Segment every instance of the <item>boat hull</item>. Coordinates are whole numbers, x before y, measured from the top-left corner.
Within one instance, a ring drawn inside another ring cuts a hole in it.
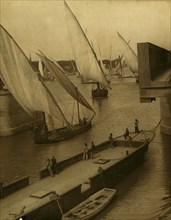
[[[107,89],[103,89],[97,88],[98,89],[92,90],[92,95],[94,98],[98,98],[99,96],[99,98],[102,97],[107,97],[108,95],[108,90]]]
[[[91,128],[92,126],[91,121],[87,122],[85,123],[87,124],[81,123],[83,124],[77,124],[71,127],[66,127],[58,129],[52,132],[48,132],[46,136],[40,136],[40,135],[35,133],[34,136],[34,140],[35,144],[45,144],[58,142],[66,140],[71,138],[82,133],[83,132]]]
[[[24,219],[33,219],[40,215],[40,219],[53,219],[51,220],[61,219],[61,215],[60,204],[62,205],[62,212],[67,213],[73,209],[79,202],[83,201],[91,195],[98,191],[102,186],[102,176],[105,187],[112,188],[118,184],[122,179],[127,177],[129,173],[140,165],[144,160],[145,153],[146,153],[148,148],[148,144],[152,141],[155,136],[155,131],[146,131],[145,134],[141,132],[137,134],[130,132],[131,137],[130,141],[126,140],[122,135],[114,138],[115,143],[114,152],[111,156],[110,147],[111,149],[110,143],[108,140],[101,143],[97,145],[94,149],[93,153],[101,152],[101,159],[106,158],[111,158],[111,164],[103,169],[103,176],[101,171],[97,172],[96,168],[92,174],[89,174],[89,171],[95,163],[88,163],[86,167],[85,172],[80,173],[80,169],[84,169],[85,167],[84,163],[79,163],[79,161],[82,161],[83,153],[79,153],[65,160],[58,163],[59,169],[62,170],[70,166],[71,170],[67,172],[69,176],[66,175],[64,179],[63,172],[60,174],[59,172],[57,177],[46,179],[44,184],[47,186],[45,193],[54,191],[58,192],[60,196],[59,200],[59,204],[57,207],[56,201],[51,201],[52,198],[50,198],[47,196],[37,199],[35,204],[35,198],[31,199],[30,195],[35,194],[35,187],[27,186],[26,193],[20,192],[14,192],[17,193],[13,195],[13,201],[10,206],[6,206],[6,210],[2,214],[2,219],[8,219],[10,213],[16,210],[16,197],[20,196],[21,200],[18,204],[19,211],[21,207],[21,201],[25,202],[27,197],[28,202],[27,209],[24,213],[19,214],[15,219],[19,219],[20,217]],[[68,185],[67,181],[72,175],[74,176],[75,180],[74,179],[75,184],[71,188],[67,189]],[[47,169],[44,170],[40,171],[41,177],[40,175],[41,181],[45,181],[42,178],[49,176],[49,173]],[[90,180],[90,188],[82,190],[84,185],[84,180]],[[56,184],[56,178],[60,181],[63,180],[63,187],[59,192],[58,184]],[[89,217],[81,218],[82,219],[88,219],[99,213],[103,208],[102,208],[96,212],[91,213]],[[7,204],[12,201],[8,196],[7,198],[2,198],[6,205]],[[6,196],[6,190],[9,190],[9,188],[2,188],[1,193],[4,193]],[[103,150],[107,150],[109,148],[108,154],[104,157]],[[41,183],[37,183],[38,193],[41,188]],[[15,188],[13,183],[10,189],[10,193]],[[125,146],[125,153],[129,151],[127,155],[122,153]],[[30,193],[28,195],[28,188],[30,188],[29,191]],[[73,163],[76,165],[72,168]],[[78,174],[79,178],[75,178]],[[48,176],[43,174],[48,173]],[[71,219],[76,220],[76,217]],[[107,204],[105,202],[104,208]],[[41,192],[39,196],[42,196]],[[109,198],[107,202],[110,202]],[[122,148],[119,150],[120,146]],[[16,184],[18,185],[18,181]]]
[[[77,219],[88,220],[95,216],[105,208],[111,201],[115,195],[117,190],[109,188],[105,188],[97,192],[81,203],[66,213],[62,216],[62,220],[70,220]]]

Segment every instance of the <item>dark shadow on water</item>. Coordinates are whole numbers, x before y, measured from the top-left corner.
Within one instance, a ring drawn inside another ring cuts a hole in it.
[[[123,176],[123,177],[119,183],[114,187],[113,188],[117,190],[116,196],[111,202],[99,215],[92,219],[95,220],[108,220],[107,217],[108,213],[110,213],[113,208],[118,206],[118,204],[122,203],[122,202],[126,196],[127,194],[130,190],[136,184],[138,180],[141,175],[142,170],[143,172],[143,167],[145,162],[144,160],[144,163],[138,167],[129,174],[127,176]],[[116,220],[116,218],[113,218],[113,220]],[[111,217],[110,219],[112,219]]]

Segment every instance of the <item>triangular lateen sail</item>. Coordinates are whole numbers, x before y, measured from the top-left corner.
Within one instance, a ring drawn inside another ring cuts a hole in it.
[[[62,68],[54,61],[48,58],[43,54],[37,54],[40,58],[41,60],[51,73],[58,81],[63,88],[76,100],[81,104],[90,110],[95,113],[93,109],[90,105],[75,86],[73,84],[66,75]]]
[[[136,54],[130,46],[128,42],[126,42],[126,41],[121,35],[118,31],[117,33],[121,43],[120,51],[124,56],[124,60],[125,58],[126,63],[130,69],[133,73],[138,73],[138,59]]]
[[[14,97],[18,102],[25,110],[29,114],[33,117],[35,111],[40,111],[45,112],[52,116],[58,120],[62,121],[64,119],[61,115],[60,111],[41,82],[38,78],[37,73],[33,69],[29,60],[23,52],[18,45],[4,28],[0,24],[1,42],[0,52],[1,60],[0,75],[2,80]]]
[[[99,42],[98,37],[97,39],[98,48],[99,52],[98,59],[99,61],[104,74],[106,75],[104,76],[109,76],[110,75],[106,68],[105,67],[102,60],[102,56]]]
[[[98,82],[105,88],[110,88],[110,86],[107,80],[102,68],[99,63],[96,55],[86,35],[77,19],[65,1],[64,2],[66,10],[67,19],[70,41],[72,45],[72,48],[76,62],[78,68],[81,74],[85,80],[93,80]]]
[[[50,114],[53,112],[53,115],[58,119],[57,109],[55,105],[53,104],[43,86],[39,80],[36,73],[33,69],[28,59],[20,48],[17,44],[4,28],[0,24],[1,36],[1,48],[0,52],[1,58],[1,69],[0,73],[3,81],[9,90],[22,107],[29,113],[27,114],[33,115],[33,112],[38,111],[44,111]]]

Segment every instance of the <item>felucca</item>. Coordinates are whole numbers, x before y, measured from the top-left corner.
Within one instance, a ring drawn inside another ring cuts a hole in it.
[[[76,64],[80,74],[85,81],[92,80],[97,83],[97,88],[93,89],[92,90],[92,96],[95,97],[104,97],[108,95],[108,88],[112,89],[111,88],[107,79],[100,61],[98,60],[95,52],[84,31],[76,17],[69,7],[67,3],[64,1],[66,12],[68,28],[70,40]]]
[[[91,106],[69,79],[61,67],[54,61],[48,58],[42,53],[38,55],[41,60],[50,73],[53,80],[45,80],[42,75],[34,70],[29,60],[18,45],[5,29],[0,25],[1,37],[1,48],[0,52],[1,56],[1,65],[0,74],[1,78],[13,96],[28,114],[35,118],[34,135],[34,139],[35,143],[43,144],[61,141],[70,138],[83,132],[92,127],[91,122],[95,113]],[[43,120],[39,124],[37,118],[37,112],[42,112],[43,116]]]

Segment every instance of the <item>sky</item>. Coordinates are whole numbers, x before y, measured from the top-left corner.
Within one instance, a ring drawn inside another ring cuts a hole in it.
[[[117,30],[128,42],[130,39],[130,45],[136,53],[137,51],[137,43],[144,42],[150,42],[166,49],[171,50],[171,0],[157,0],[153,1],[147,0],[129,0],[125,1],[109,0],[90,0],[68,0],[67,2],[69,6],[74,13],[93,46],[98,54],[97,42],[99,42],[102,58],[109,58],[111,47],[112,49],[112,55],[115,56],[119,53],[118,38],[116,32]],[[46,1],[48,0],[16,0],[1,0],[1,23],[19,45],[29,58],[29,54],[31,54],[33,60],[37,60],[35,53],[39,50],[43,51],[46,55],[51,57],[56,60],[69,59],[73,58],[72,52],[69,40],[69,36],[67,28],[67,21],[65,11],[64,2],[59,0],[56,1],[52,0]]]

